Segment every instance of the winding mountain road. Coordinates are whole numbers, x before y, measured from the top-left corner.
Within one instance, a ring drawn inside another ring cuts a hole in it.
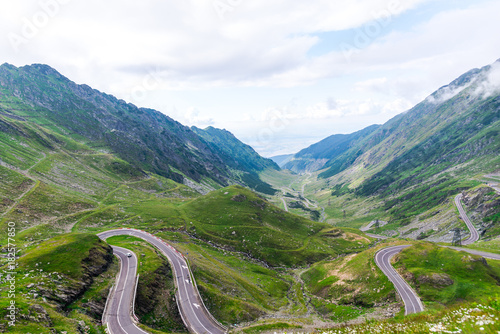
[[[219,334],[226,333],[226,328],[219,324],[211,315],[206,308],[192,279],[191,273],[186,261],[182,255],[170,245],[157,237],[143,231],[132,229],[119,229],[103,232],[97,235],[104,240],[112,236],[125,235],[135,236],[142,239],[154,246],[169,259],[174,273],[177,290],[176,299],[182,319],[190,332],[197,334]],[[135,334],[146,333],[133,324],[130,312],[135,285],[135,279],[137,267],[137,260],[131,251],[113,246],[113,249],[120,258],[122,263],[120,274],[113,298],[107,301],[108,311],[104,318],[112,334]],[[133,256],[127,257],[125,252],[130,252]]]
[[[395,270],[390,263],[392,257],[403,249],[412,246],[410,245],[404,245],[400,246],[395,246],[382,249],[375,254],[375,261],[377,265],[394,285],[405,305],[405,315],[421,312],[424,308],[420,299],[413,289],[408,284]],[[461,203],[462,194],[458,194],[454,199],[456,207],[458,208],[460,215],[470,231],[470,237],[461,243],[464,245],[469,245],[479,240],[479,234],[467,215]],[[500,260],[500,255],[496,254],[479,251],[464,248],[444,246],[455,250],[467,252],[471,254],[478,255],[491,259]],[[375,235],[369,235],[375,237]]]
[[[170,245],[158,238],[146,232],[133,229],[119,229],[103,232],[97,235],[104,240],[112,236],[123,235],[130,235],[143,239],[157,248],[168,258],[173,270],[177,289],[176,298],[180,313],[185,324],[189,331],[196,334],[219,334],[226,333],[227,329],[216,321],[206,308],[192,279],[192,275],[186,261],[182,255]],[[107,308],[103,320],[112,334],[148,334],[137,326],[132,318],[131,305],[132,307],[137,271],[137,258],[134,253],[124,248],[113,246],[113,251],[120,259],[121,265],[120,272],[113,297],[107,301]],[[378,251],[375,255],[376,264],[394,285],[405,306],[405,315],[423,311],[424,307],[419,297],[404,279],[395,271],[390,262],[393,256],[411,245],[401,245],[384,248]],[[466,214],[460,202],[462,195],[460,194],[455,197],[455,203],[462,218],[466,223],[471,232],[471,236],[463,242],[465,246],[479,240],[479,235]],[[500,255],[463,248],[449,247],[458,251],[462,251],[492,259],[500,260]],[[132,257],[128,257],[127,253],[131,253]]]
[[[137,258],[135,254],[127,249],[115,246],[112,246],[114,254],[120,259],[120,273],[116,283],[116,288],[112,299],[107,301],[107,308],[103,320],[104,323],[108,323],[108,327],[112,334],[149,334],[138,327],[131,318],[131,306],[133,299],[135,289],[137,268]],[[128,258],[127,253],[133,254]]]
[[[470,237],[462,242],[462,245],[468,245],[479,240],[479,234],[477,230],[472,223],[466,213],[461,203],[462,195],[463,194],[457,194],[454,200],[456,206],[459,211],[461,217],[466,224],[470,232]]]
[[[416,293],[402,277],[395,271],[390,262],[391,258],[402,250],[411,246],[412,245],[402,245],[400,246],[394,246],[381,249],[375,255],[375,261],[377,265],[394,285],[398,294],[399,294],[405,305],[405,315],[416,313],[423,311],[424,309],[422,302]],[[500,260],[500,254],[496,254],[477,250],[464,248],[447,246],[440,246],[452,249],[457,251],[461,251],[495,260]]]
[[[491,253],[477,250],[464,248],[449,246],[443,246],[441,247],[445,247],[458,251],[463,251],[471,254],[476,255],[495,260],[500,260],[500,254]]]
[[[405,315],[420,312],[424,310],[423,304],[418,296],[405,280],[395,271],[390,262],[391,258],[405,248],[412,246],[410,245],[403,245],[399,246],[395,246],[382,249],[375,254],[375,261],[377,265],[394,285],[397,291],[404,303],[405,307]]]
[[[284,198],[282,196],[281,199],[283,203],[285,211],[287,212],[289,211],[288,208],[287,204]]]

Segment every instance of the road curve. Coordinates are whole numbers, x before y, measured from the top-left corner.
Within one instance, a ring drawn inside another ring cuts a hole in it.
[[[395,271],[390,262],[391,258],[403,249],[412,246],[410,245],[402,245],[400,246],[395,246],[382,249],[375,254],[375,261],[377,265],[394,285],[397,291],[404,303],[405,307],[405,315],[416,313],[423,311],[424,309],[423,305],[419,297],[403,278]]]
[[[477,230],[472,223],[466,213],[461,203],[462,194],[457,194],[454,200],[456,206],[459,211],[461,217],[466,224],[468,228],[470,231],[470,237],[462,242],[462,245],[468,245],[479,240],[479,234]]]
[[[119,229],[102,232],[97,235],[104,240],[110,237],[120,235],[131,235],[142,239],[148,242],[157,248],[169,259],[174,273],[177,290],[176,293],[176,298],[181,316],[186,326],[190,332],[197,334],[223,334],[227,330],[214,319],[205,307],[196,287],[192,281],[190,271],[186,261],[182,255],[170,245],[158,238],[146,232],[133,229]],[[126,299],[123,296],[122,304],[127,304],[127,307],[118,308],[119,312],[113,313],[113,306],[109,306],[108,324],[111,329],[112,334],[125,333],[133,334],[146,332],[137,332],[131,329],[131,331],[119,332],[120,326],[115,323],[121,321],[127,318],[131,321],[130,310],[132,299]],[[127,294],[132,293],[136,283],[123,283],[122,290],[126,290]],[[119,294],[120,290],[118,283],[115,295]],[[129,276],[135,277],[135,273],[130,272]],[[118,320],[114,322],[111,319],[115,316]],[[123,274],[121,270],[120,276],[125,276],[128,274]],[[137,268],[137,259],[134,267]],[[129,258],[125,256],[126,259],[131,259],[136,256]]]
[[[108,327],[112,334],[149,334],[136,326],[131,317],[131,306],[135,289],[137,266],[138,261],[136,256],[134,253],[127,249],[115,246],[112,246],[114,254],[120,259],[120,272],[117,280],[114,294],[112,299],[107,301],[107,309],[104,320],[103,318],[104,323],[108,323]],[[130,252],[133,255],[129,258],[126,254]]]
[[[285,211],[289,212],[287,211],[289,211],[287,205],[287,204],[284,198],[282,197],[281,199],[283,203]]]

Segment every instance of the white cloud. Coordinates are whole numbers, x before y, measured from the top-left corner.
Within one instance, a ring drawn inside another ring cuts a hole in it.
[[[388,82],[389,81],[387,77],[382,77],[380,78],[373,78],[360,82],[356,83],[354,86],[354,90],[361,92],[381,92],[385,91],[386,86]]]
[[[370,99],[364,100],[336,100],[330,97],[326,101],[299,108],[292,108],[288,106],[277,108],[270,108],[266,110],[257,118],[246,115],[245,120],[249,120],[259,122],[259,127],[273,127],[268,124],[276,124],[287,125],[292,122],[313,121],[332,121],[347,118],[381,115],[385,118],[388,115],[393,116],[407,110],[413,106],[408,100],[400,98],[383,102],[375,101]]]
[[[113,0],[105,1],[45,0],[40,3],[54,3],[57,8],[46,23],[38,25],[35,16],[48,13],[37,1],[28,1],[14,5],[9,1],[0,2],[0,16],[3,23],[2,31],[22,35],[26,21],[35,26],[38,32],[21,44],[16,52],[5,38],[0,45],[4,53],[18,64],[41,61],[67,68],[72,72],[79,67],[81,76],[94,76],[99,73],[118,75],[125,68],[135,65],[138,69],[156,66],[164,69],[164,81],[188,82],[192,85],[208,84],[221,85],[232,83],[245,84],[273,84],[285,86],[290,83],[280,80],[281,74],[298,69],[307,61],[307,52],[319,39],[311,34],[318,32],[340,30],[353,28],[392,12],[396,15],[427,0],[398,1],[376,0],[363,0],[352,2],[317,0],[305,2],[297,0],[279,0],[271,2],[260,0],[234,2],[222,1],[235,7],[221,20],[212,6],[214,1],[188,0],[179,2],[152,0],[138,2]]]
[[[185,123],[191,126],[196,126],[202,128],[209,126],[214,125],[214,121],[213,118],[207,117],[200,115],[200,111],[194,107],[190,107],[187,111],[184,116]]]
[[[326,102],[322,102],[306,108],[306,112],[303,117],[307,119],[325,119],[336,118],[344,116],[343,108],[337,100],[333,104],[331,100],[327,100]]]
[[[441,88],[434,94],[427,97],[426,101],[430,103],[440,104],[452,98],[471,85],[472,81],[460,86],[446,86]]]
[[[279,75],[281,81],[293,82],[297,84],[307,84],[325,78],[366,73],[381,72],[386,72],[385,77],[390,73],[405,73],[411,77],[398,78],[402,81],[411,82],[414,77],[420,82],[420,90],[426,89],[427,95],[437,86],[446,84],[453,78],[478,65],[492,62],[500,53],[500,46],[492,41],[492,31],[500,31],[500,21],[497,14],[500,10],[500,2],[494,1],[472,5],[467,8],[447,11],[438,14],[427,22],[419,24],[408,31],[395,31],[383,37],[378,38],[368,46],[360,49],[347,60],[342,51],[335,51],[325,55],[310,59],[299,67],[290,70]],[[371,78],[373,84],[382,78]],[[418,94],[421,98],[423,93],[421,90]],[[427,78],[422,79],[424,73]]]
[[[257,136],[262,128],[282,128],[281,119],[289,122],[283,130],[273,132],[275,141],[290,137],[292,130],[304,138],[312,131],[317,136],[357,130],[371,122],[381,123],[392,115],[407,109],[469,69],[490,63],[500,55],[500,46],[493,33],[500,30],[500,1],[443,2],[442,10],[424,22],[417,18],[426,13],[409,11],[433,2],[429,0],[360,0],[354,1],[310,0],[258,0],[220,1],[231,6],[222,19],[214,8],[212,0],[187,0],[179,1],[145,0],[140,2],[128,0],[87,1],[65,0],[40,0],[44,3],[59,3],[58,8],[46,23],[36,26],[36,33],[15,50],[9,41],[9,34],[23,35],[23,29],[30,23],[35,24],[37,15],[47,13],[38,0],[9,1],[0,0],[0,60],[19,65],[34,63],[49,64],[71,79],[128,100],[141,106],[154,107],[164,112],[171,111],[183,122],[200,126],[224,124],[229,117],[234,127],[224,126],[231,131]],[[319,44],[321,33],[354,29],[365,31],[375,24],[383,25],[383,33],[373,33],[369,44],[360,46],[354,39],[348,43],[360,47],[349,59],[335,44],[321,55],[311,55],[311,49]],[[407,22],[392,25],[403,12],[420,23],[412,25]],[[295,96],[301,102],[294,106],[281,107]],[[490,82],[494,86],[498,77],[492,76]],[[283,139],[279,147],[286,147],[287,140]]]
[[[500,92],[500,62],[496,61],[498,62],[493,63],[487,73],[485,77],[482,81],[477,88],[474,93],[478,95],[482,95],[482,98],[487,98],[491,96]]]
[[[414,106],[414,104],[410,101],[406,99],[402,98],[397,99],[387,103],[382,106],[382,113],[384,114],[388,114],[393,116],[408,110]]]

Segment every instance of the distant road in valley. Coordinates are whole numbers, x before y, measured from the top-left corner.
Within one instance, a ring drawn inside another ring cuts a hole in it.
[[[365,232],[369,230],[375,225],[377,221],[371,221],[369,224],[363,227],[359,228],[362,232]],[[379,223],[379,227],[381,227],[387,225],[388,222],[386,221],[378,221]]]
[[[465,211],[461,203],[462,195],[463,194],[458,194],[454,199],[456,207],[458,208],[461,217],[466,224],[470,232],[470,237],[462,242],[462,245],[468,245],[479,240],[479,234],[477,230],[470,220]]]
[[[103,232],[97,235],[104,240],[110,237],[120,235],[131,235],[142,239],[148,242],[157,248],[168,258],[173,270],[177,289],[176,298],[179,308],[180,313],[186,326],[191,333],[200,334],[225,334],[227,330],[214,319],[205,307],[198,292],[191,278],[191,274],[186,261],[182,255],[171,246],[162,240],[146,232],[133,229],[119,229]],[[137,266],[137,260],[134,254],[130,259],[123,252],[131,252],[123,248],[113,247],[113,249],[122,261],[122,265],[119,278],[112,301],[108,301],[108,309],[106,318],[112,334],[120,334],[124,333],[133,334],[142,334],[146,333],[133,324],[130,313],[132,298],[135,286],[135,281]],[[127,280],[122,277],[128,278]]]
[[[410,245],[403,245],[399,246],[395,246],[382,249],[375,254],[375,261],[377,265],[394,285],[397,291],[404,303],[405,307],[405,315],[420,312],[424,310],[423,304],[418,296],[405,280],[395,271],[390,262],[391,258],[403,249],[412,246]]]
[[[445,247],[459,251],[463,251],[474,255],[478,255],[483,257],[495,260],[500,260],[500,254],[491,253],[477,250],[465,248],[456,247],[448,246],[443,246]]]
[[[282,197],[281,199],[283,203],[285,211],[289,212],[287,211],[289,211],[287,205],[287,204],[284,198]]]
[[[369,233],[365,233],[366,235],[377,239],[381,239],[384,240],[390,238],[387,236],[380,235]]]

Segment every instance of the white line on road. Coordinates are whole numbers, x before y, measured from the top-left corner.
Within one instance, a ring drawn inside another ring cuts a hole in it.
[[[393,283],[405,306],[405,315],[423,311],[424,307],[419,297],[409,285],[395,270],[390,263],[390,259],[396,254],[403,249],[412,246],[410,245],[402,245],[400,246],[396,246],[380,249],[375,255],[375,261],[377,265],[389,279]],[[415,301],[418,306],[416,308]]]
[[[461,193],[457,195],[456,196],[454,200],[456,206],[463,221],[464,221],[470,232],[470,237],[462,242],[463,245],[468,245],[479,240],[479,234],[477,230],[467,215],[461,203],[462,195]]]

